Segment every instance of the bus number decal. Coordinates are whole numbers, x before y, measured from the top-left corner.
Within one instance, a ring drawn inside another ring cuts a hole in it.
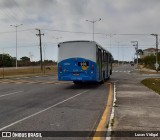
[[[89,63],[87,62],[78,62],[78,66],[81,66],[82,68],[82,70],[87,70],[89,65]]]

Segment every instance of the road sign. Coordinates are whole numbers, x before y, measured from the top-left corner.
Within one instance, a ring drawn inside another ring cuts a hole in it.
[[[155,63],[156,71],[158,69],[159,65],[158,63]]]

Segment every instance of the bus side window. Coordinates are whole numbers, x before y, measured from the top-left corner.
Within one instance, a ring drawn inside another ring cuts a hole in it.
[[[96,45],[96,57],[97,63],[99,61],[99,57],[98,56],[99,52],[98,45]]]
[[[106,61],[108,64],[108,53],[106,53]]]
[[[104,50],[104,62],[106,62],[106,52]]]
[[[111,57],[111,55],[109,55],[109,63],[111,63],[112,62]]]
[[[107,53],[106,52],[105,56],[106,54],[105,61],[108,62],[107,59]]]
[[[102,62],[104,62],[104,50],[102,50]]]
[[[97,59],[98,62],[101,61],[101,57],[100,59],[101,55],[101,49],[98,48],[97,56],[98,54]]]
[[[98,46],[97,49],[96,53],[97,63],[99,61],[99,57],[98,53],[99,55]]]

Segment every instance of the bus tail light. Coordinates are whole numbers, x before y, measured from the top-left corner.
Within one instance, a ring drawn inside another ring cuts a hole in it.
[[[62,66],[59,66],[59,71],[62,72]]]
[[[91,70],[94,70],[94,65],[92,65]]]

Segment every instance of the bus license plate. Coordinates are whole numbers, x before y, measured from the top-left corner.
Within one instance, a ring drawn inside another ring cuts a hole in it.
[[[73,73],[74,76],[79,76],[79,73]]]

